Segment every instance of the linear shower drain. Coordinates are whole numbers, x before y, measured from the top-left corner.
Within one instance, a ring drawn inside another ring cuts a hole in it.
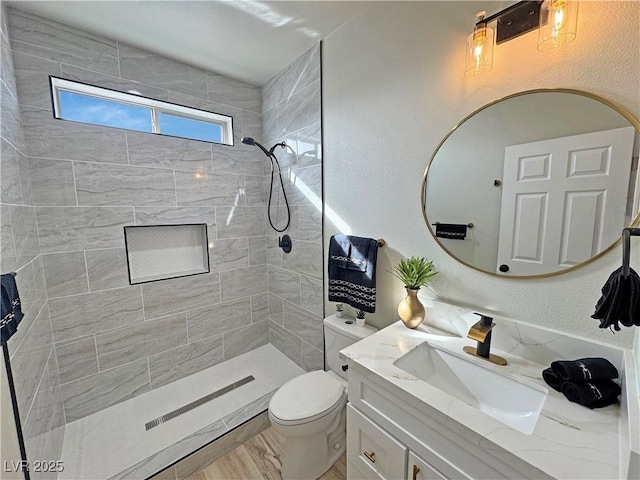
[[[254,380],[254,376],[250,375],[235,382],[183,406],[169,413],[155,419],[145,424],[146,429],[147,431],[169,420],[179,416],[214,399],[219,397],[233,390]]]

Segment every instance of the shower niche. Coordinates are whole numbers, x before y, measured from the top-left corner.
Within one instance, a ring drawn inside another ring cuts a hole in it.
[[[195,224],[131,226],[124,227],[124,232],[129,281],[132,285],[160,280],[187,276],[206,273],[210,271],[208,247],[207,224]]]

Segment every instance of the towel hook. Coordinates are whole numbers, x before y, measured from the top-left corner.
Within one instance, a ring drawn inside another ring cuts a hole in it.
[[[622,251],[622,274],[624,278],[628,277],[630,273],[630,236],[640,236],[640,228],[624,228],[622,235],[623,246]]]

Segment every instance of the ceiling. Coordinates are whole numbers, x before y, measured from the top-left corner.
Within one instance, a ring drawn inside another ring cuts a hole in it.
[[[368,2],[354,1],[308,1],[200,0],[176,1],[172,0],[84,1],[39,1],[24,0],[6,2],[11,6],[182,62],[256,85],[261,86],[314,44],[326,37],[364,8]]]

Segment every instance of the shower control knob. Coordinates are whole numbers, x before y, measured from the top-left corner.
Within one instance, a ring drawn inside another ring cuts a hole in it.
[[[341,367],[343,371],[347,371],[349,367],[347,366],[349,365],[344,364],[346,365],[342,365]]]
[[[503,264],[499,266],[499,271],[504,273],[509,271],[509,266],[505,264]]]

